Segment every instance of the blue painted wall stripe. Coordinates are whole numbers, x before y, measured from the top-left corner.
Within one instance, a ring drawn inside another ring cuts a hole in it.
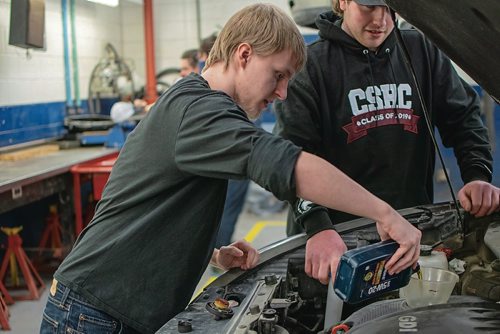
[[[66,109],[65,102],[53,102],[21,105],[5,106],[0,106],[0,147],[4,147],[42,139],[59,138],[63,137],[68,132],[64,126],[64,119],[66,115]],[[111,107],[118,99],[116,98],[105,98],[100,100],[101,115],[109,115]],[[82,100],[82,109],[84,113],[88,113],[88,107],[87,100]]]
[[[46,103],[0,107],[0,147],[2,147],[19,144],[31,141],[64,136],[66,132],[64,126],[65,106],[64,102],[54,102],[50,103]]]

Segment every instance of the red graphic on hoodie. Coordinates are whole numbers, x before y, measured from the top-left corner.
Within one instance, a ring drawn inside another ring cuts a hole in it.
[[[418,128],[417,123],[420,117],[413,114],[415,112],[411,109],[386,109],[382,110],[378,110],[351,117],[351,123],[348,124],[342,127],[348,133],[347,143],[350,143],[366,135],[367,135],[369,129],[389,125],[403,125],[403,130],[418,134]]]

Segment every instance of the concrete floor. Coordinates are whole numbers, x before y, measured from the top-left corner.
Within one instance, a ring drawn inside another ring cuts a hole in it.
[[[244,238],[258,249],[271,243],[283,239],[286,235],[285,230],[286,210],[280,213],[260,215],[249,212],[247,207],[242,214],[241,214],[236,227],[234,238],[239,239]],[[16,334],[21,334],[38,333],[43,311],[48,295],[51,279],[50,277],[44,277],[47,287],[44,291],[40,299],[36,301],[19,301],[9,306],[10,317],[9,322],[11,329],[9,333]],[[202,291],[203,287],[207,285],[217,277],[209,265],[195,291],[195,295]]]

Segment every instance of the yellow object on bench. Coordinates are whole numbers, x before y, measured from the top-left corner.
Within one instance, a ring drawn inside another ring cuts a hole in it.
[[[0,161],[16,161],[44,155],[49,153],[54,152],[59,150],[59,146],[54,144],[50,144],[48,145],[44,145],[23,149],[6,153],[0,154]]]

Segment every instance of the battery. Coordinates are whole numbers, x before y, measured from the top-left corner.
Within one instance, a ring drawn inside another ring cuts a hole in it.
[[[388,240],[362,247],[345,252],[341,258],[338,267],[334,284],[334,291],[344,302],[352,304],[358,303],[368,299],[376,297],[386,292],[398,289],[407,285],[414,271],[409,267],[397,274],[390,275],[385,268],[386,263],[399,247],[398,243],[392,240]]]

